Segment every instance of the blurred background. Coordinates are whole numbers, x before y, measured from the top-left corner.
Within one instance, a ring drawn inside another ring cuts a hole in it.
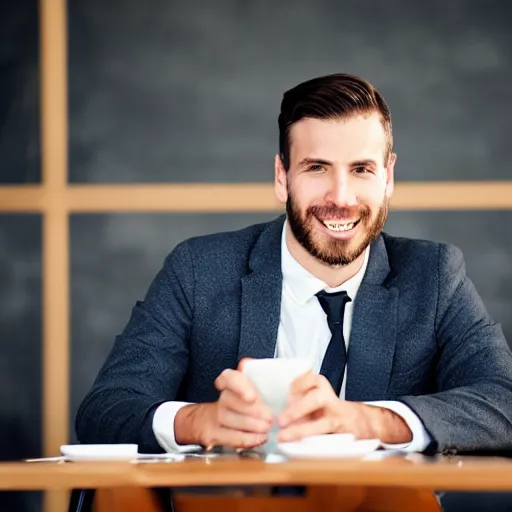
[[[384,94],[393,116],[398,181],[511,181],[510,138],[512,63],[512,4],[504,0],[424,0],[376,0],[339,2],[324,0],[226,0],[181,2],[166,0],[70,0],[67,4],[68,42],[69,184],[146,183],[270,183],[273,177],[273,157],[277,150],[277,118],[282,93],[299,82],[325,73],[348,72],[365,77]],[[114,213],[72,214],[70,220],[70,301],[69,440],[74,441],[73,423],[76,410],[137,300],[141,299],[164,259],[177,243],[190,236],[237,228],[276,217],[278,210],[262,212],[204,213]],[[3,212],[0,218],[0,458],[6,460],[42,456],[42,443],[42,215],[37,213]],[[41,183],[41,164],[39,8],[37,0],[1,0],[0,5],[0,187]],[[493,318],[501,323],[510,344],[512,337],[512,200],[510,209],[481,211],[392,211],[386,229],[388,233],[454,243],[464,251],[468,271]],[[39,493],[0,493],[0,510],[39,512],[42,507]]]

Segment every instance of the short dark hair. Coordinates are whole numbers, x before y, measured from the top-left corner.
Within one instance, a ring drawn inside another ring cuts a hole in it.
[[[285,170],[289,170],[290,160],[290,129],[293,124],[304,118],[328,119],[345,118],[360,114],[369,114],[373,112],[378,112],[387,137],[387,142],[384,157],[386,164],[392,152],[393,146],[392,125],[390,111],[383,97],[370,83],[363,79],[353,75],[339,73],[316,78],[303,82],[284,93],[278,120],[279,130],[279,154]]]

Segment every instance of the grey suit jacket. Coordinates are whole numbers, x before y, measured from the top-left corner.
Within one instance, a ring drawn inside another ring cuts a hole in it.
[[[367,270],[355,301],[347,367],[346,399],[354,401],[397,400],[406,404],[419,416],[433,440],[430,450],[512,449],[512,357],[500,327],[490,319],[472,283],[466,276],[461,251],[450,245],[392,237],[383,233],[372,245]],[[129,323],[120,335],[77,415],[76,428],[79,440],[84,443],[138,443],[141,450],[160,451],[151,427],[154,410],[163,402],[173,400],[197,402],[215,401],[219,396],[213,382],[224,368],[235,368],[242,357],[273,357],[279,324],[282,281],[280,251],[283,216],[270,223],[252,226],[239,231],[194,238],[181,243],[171,253],[150,287],[145,300],[135,305]]]

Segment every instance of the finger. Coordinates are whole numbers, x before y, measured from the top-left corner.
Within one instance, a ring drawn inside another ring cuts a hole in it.
[[[237,448],[252,448],[260,445],[266,442],[268,438],[267,434],[259,433],[252,433],[221,427],[217,427],[208,440],[207,446],[225,446]]]
[[[215,381],[215,386],[220,392],[228,389],[239,396],[241,400],[250,403],[254,402],[258,397],[257,391],[252,383],[246,375],[236,370],[226,369],[219,375]]]
[[[272,411],[269,406],[264,403],[258,398],[255,402],[249,403],[243,400],[235,393],[228,389],[226,389],[221,394],[219,401],[222,407],[237,413],[261,419],[269,423],[273,423],[274,417]]]
[[[342,433],[341,426],[335,416],[324,416],[321,418],[316,420],[293,423],[287,428],[280,430],[278,434],[278,440],[282,442],[298,441],[309,436],[336,433]]]
[[[303,396],[289,404],[287,406],[279,415],[278,420],[278,425],[282,428],[286,427],[290,424],[326,407],[332,400],[336,398],[332,389],[330,391],[316,388],[315,388]]]
[[[308,371],[308,372],[295,379],[292,383],[290,387],[289,395],[292,397],[295,395],[302,395],[321,384],[321,376],[315,373]]]
[[[222,427],[244,432],[255,433],[268,433],[272,425],[272,421],[266,421],[262,419],[235,412],[228,409],[220,408],[219,407],[217,420],[220,426]]]

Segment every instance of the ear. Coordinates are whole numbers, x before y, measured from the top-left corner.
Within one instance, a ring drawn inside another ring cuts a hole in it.
[[[281,204],[285,204],[287,200],[288,196],[287,178],[288,178],[286,170],[285,170],[281,159],[279,155],[275,155],[275,175],[274,188],[276,197]]]
[[[397,153],[392,153],[389,158],[388,163],[386,167],[386,195],[389,200],[394,192],[394,169],[397,158]]]

